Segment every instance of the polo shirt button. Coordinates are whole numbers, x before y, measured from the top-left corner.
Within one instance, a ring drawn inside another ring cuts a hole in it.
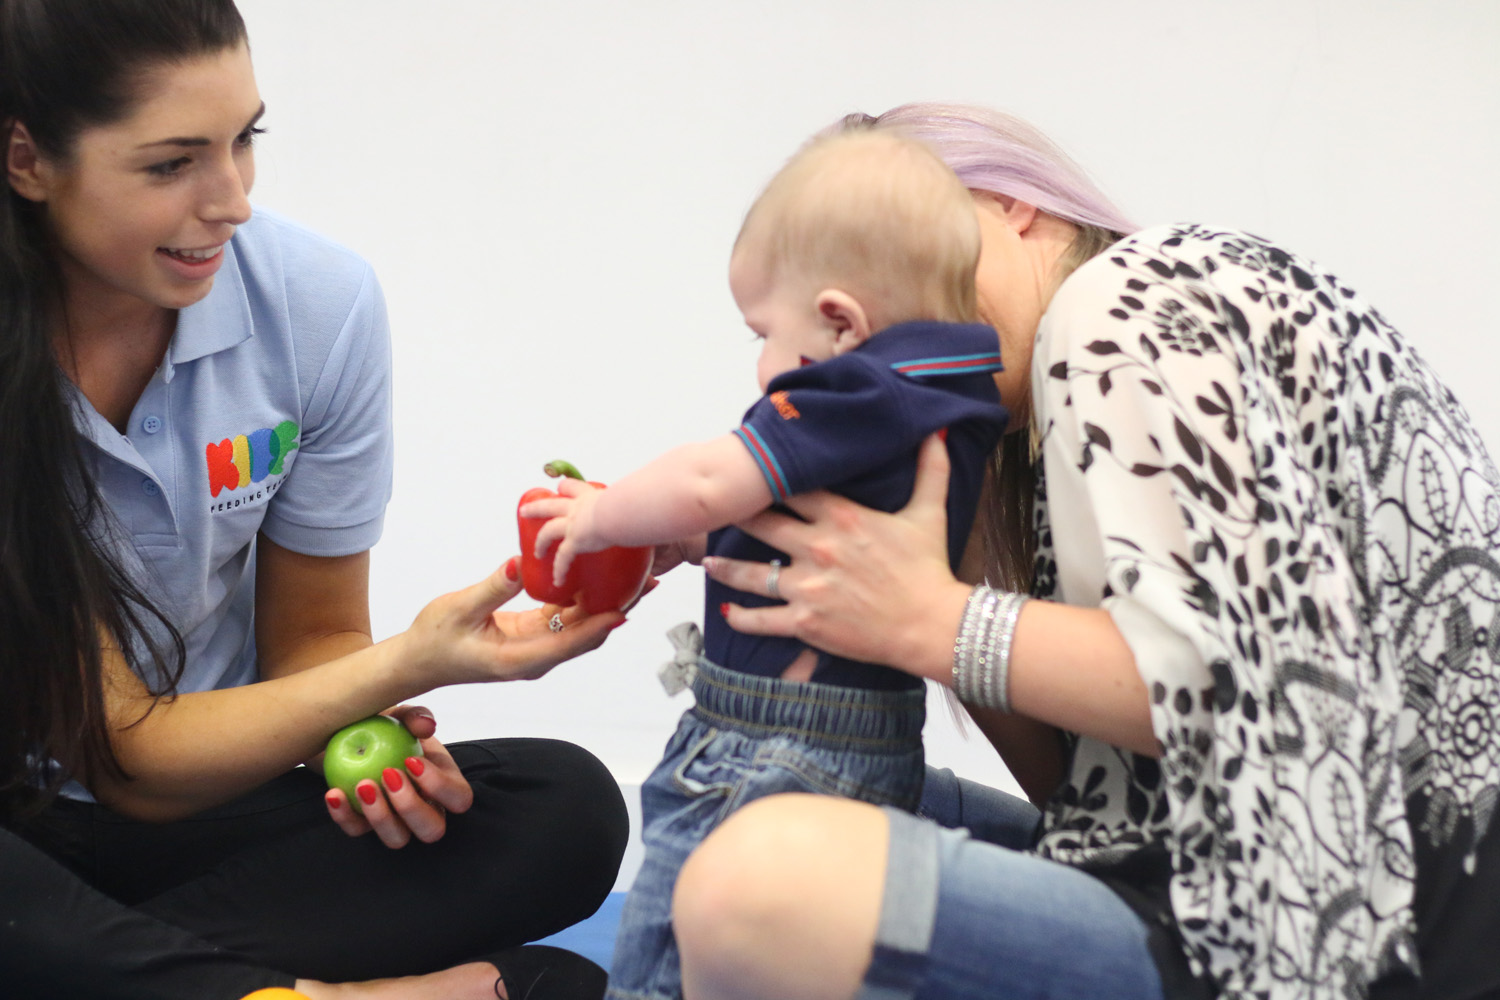
[[[142,489],[145,494],[150,497],[154,497],[159,494],[160,489],[156,483],[150,479],[146,479],[142,481]]]
[[[160,431],[163,425],[162,420],[157,416],[151,415],[144,418],[142,422],[142,429],[149,434],[154,434]]]

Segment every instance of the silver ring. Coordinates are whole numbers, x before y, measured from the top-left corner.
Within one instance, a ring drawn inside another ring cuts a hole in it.
[[[550,630],[554,633],[558,633],[564,630],[565,626],[560,613],[555,613],[550,619],[548,624]]]
[[[770,562],[766,585],[766,589],[769,597],[774,600],[781,600],[782,596],[779,590],[779,578],[783,563],[778,559],[774,559]]]

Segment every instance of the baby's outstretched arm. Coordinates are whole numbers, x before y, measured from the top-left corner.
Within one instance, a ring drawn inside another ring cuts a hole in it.
[[[767,508],[772,500],[770,488],[749,451],[737,436],[732,434],[675,448],[601,491],[577,480],[564,480],[559,487],[560,497],[535,500],[521,509],[522,516],[551,518],[536,536],[536,555],[543,555],[556,543],[560,543],[554,562],[555,577],[560,583],[576,555],[618,545],[634,546],[655,545],[691,538],[736,522]]]

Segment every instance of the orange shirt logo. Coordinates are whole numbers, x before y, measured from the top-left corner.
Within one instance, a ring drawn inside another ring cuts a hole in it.
[[[788,420],[800,418],[800,413],[789,399],[787,392],[783,391],[778,391],[770,394],[769,399],[778,413],[784,420]]]

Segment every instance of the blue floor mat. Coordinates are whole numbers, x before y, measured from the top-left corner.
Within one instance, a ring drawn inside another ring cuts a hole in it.
[[[612,892],[593,916],[558,933],[537,942],[571,950],[592,960],[607,970],[610,964],[616,932],[626,892]]]

